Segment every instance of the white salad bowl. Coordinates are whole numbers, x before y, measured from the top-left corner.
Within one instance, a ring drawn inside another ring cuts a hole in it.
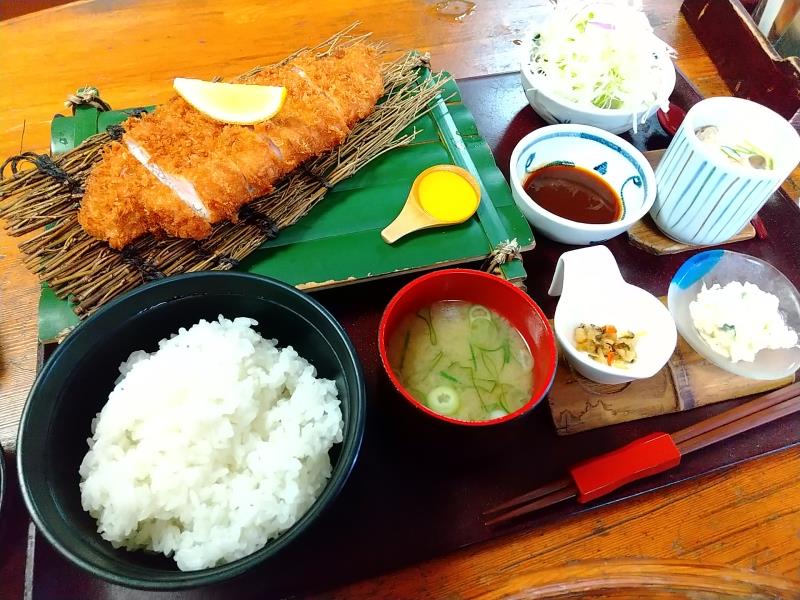
[[[675,274],[669,286],[668,305],[681,335],[696,352],[720,368],[737,375],[759,380],[773,380],[789,376],[800,368],[800,346],[783,349],[764,349],[758,352],[752,362],[740,361],[736,362],[712,349],[699,334],[693,323],[689,308],[690,303],[695,300],[704,283],[709,287],[717,283],[723,286],[733,281],[748,282],[756,285],[763,291],[775,295],[779,302],[779,311],[786,325],[796,332],[800,332],[800,294],[792,282],[773,266],[755,257],[725,250],[711,250],[697,254],[685,262]]]
[[[539,20],[535,29],[527,35],[522,46],[522,59],[520,63],[520,74],[522,81],[522,87],[531,106],[543,119],[552,125],[558,123],[576,123],[580,125],[590,125],[614,133],[622,133],[635,128],[635,124],[643,123],[654,114],[662,106],[666,106],[675,86],[675,69],[669,54],[669,47],[664,44],[654,44],[651,49],[641,48],[641,52],[652,52],[653,62],[652,69],[658,73],[657,89],[653,90],[653,103],[646,107],[640,107],[636,110],[629,108],[600,108],[590,103],[579,104],[558,94],[546,75],[537,72],[536,67],[531,61],[535,37],[540,32],[546,31],[558,21],[558,15],[552,14]],[[603,7],[601,1],[592,9],[599,15],[598,19],[614,22],[623,15],[617,12],[618,7],[608,6]],[[648,26],[646,19],[642,14],[643,26]],[[601,53],[602,48],[596,50]]]
[[[549,292],[551,296],[560,296],[554,318],[554,331],[560,347],[571,366],[583,376],[598,383],[617,384],[652,377],[664,366],[671,356],[677,343],[676,327],[670,312],[659,299],[646,291],[625,281],[611,252],[607,247],[600,245],[566,252],[559,258]],[[576,350],[574,339],[575,328],[584,323],[600,326],[613,325],[620,331],[632,331],[637,339],[635,348],[637,356],[636,361],[625,367],[610,366],[594,360],[585,352]]]
[[[654,58],[664,73],[662,86],[658,93],[656,102],[645,111],[635,114],[631,109],[606,109],[593,106],[583,106],[557,96],[548,90],[546,78],[533,72],[530,61],[523,60],[520,67],[523,89],[530,105],[539,116],[549,124],[580,124],[592,126],[617,134],[626,132],[634,128],[634,122],[641,124],[653,115],[661,106],[666,104],[675,86],[676,78],[674,67],[669,57],[665,54]]]
[[[626,141],[601,129],[582,125],[553,125],[540,128],[524,137],[513,150],[510,163],[510,181],[515,202],[532,225],[550,239],[567,244],[582,245],[605,241],[626,231],[649,211],[656,197],[655,178],[651,166],[642,154]],[[524,190],[524,183],[529,174],[537,169],[555,164],[580,167],[597,172],[617,193],[622,203],[622,217],[617,221],[606,224],[587,224],[563,218],[541,207]]]

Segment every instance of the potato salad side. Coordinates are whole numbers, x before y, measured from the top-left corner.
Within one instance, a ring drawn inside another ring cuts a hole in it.
[[[713,350],[734,362],[743,361],[753,361],[760,350],[790,348],[798,344],[798,334],[786,325],[779,311],[779,299],[774,295],[761,290],[756,284],[733,281],[723,286],[714,283],[710,288],[704,283],[696,299],[688,305],[693,324],[702,338]]]

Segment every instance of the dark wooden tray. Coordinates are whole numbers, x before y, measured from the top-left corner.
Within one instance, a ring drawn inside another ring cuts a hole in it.
[[[738,400],[562,437],[556,434],[545,402],[525,418],[506,426],[476,431],[439,426],[413,411],[391,388],[379,365],[376,332],[382,308],[410,276],[314,293],[339,318],[351,336],[364,365],[368,388],[368,415],[364,443],[358,463],[340,498],[316,526],[279,556],[226,585],[178,593],[146,594],[111,585],[87,575],[58,555],[38,534],[32,550],[32,598],[273,598],[317,592],[414,563],[516,531],[528,529],[731,466],[800,443],[798,420],[787,418],[689,456],[678,468],[629,486],[591,506],[567,504],[505,529],[486,529],[478,518],[484,508],[562,475],[569,464],[623,444],[649,432],[675,430],[737,404]],[[519,139],[542,123],[528,107],[516,74],[459,81],[463,98],[507,177],[510,152]],[[778,193],[760,213],[770,235],[766,240],[755,239],[731,245],[731,249],[760,256],[784,272],[796,285],[800,285],[800,245],[796,234],[800,224],[800,208]],[[674,272],[692,253],[656,257],[630,245],[625,235],[608,242],[626,280],[661,296]],[[537,248],[524,256],[529,294],[552,316],[556,302],[545,294],[559,254],[571,248],[539,237]],[[639,147],[659,148],[668,140],[652,123],[633,140]],[[690,87],[680,84],[673,99],[686,106],[696,100]]]

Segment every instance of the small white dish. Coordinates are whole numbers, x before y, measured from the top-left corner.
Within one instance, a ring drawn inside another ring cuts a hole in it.
[[[551,296],[560,296],[554,319],[554,331],[558,342],[571,366],[583,376],[598,383],[617,384],[652,377],[667,363],[675,348],[677,341],[676,325],[668,309],[659,299],[642,289],[627,283],[622,277],[615,259],[608,248],[601,245],[566,252],[559,258],[549,292]],[[621,331],[630,330],[637,336],[636,361],[625,368],[605,365],[592,359],[587,353],[578,351],[575,346],[574,331],[582,322],[600,326],[611,324]]]
[[[692,321],[689,309],[690,303],[695,300],[704,283],[709,287],[715,284],[725,285],[733,281],[748,282],[755,284],[762,290],[776,296],[779,301],[779,311],[786,325],[795,331],[800,333],[800,293],[788,278],[772,265],[755,257],[726,250],[715,249],[699,253],[685,261],[673,277],[668,291],[668,305],[682,336],[696,352],[725,371],[755,380],[776,380],[790,375],[800,369],[800,345],[791,348],[775,349],[763,349],[756,354],[754,361],[743,361],[733,362],[727,357],[716,352],[700,336]]]
[[[510,163],[510,181],[515,202],[532,225],[548,238],[567,244],[584,245],[607,240],[626,231],[649,211],[656,197],[655,176],[649,163],[639,151],[623,139],[595,127],[580,125],[553,125],[538,129],[524,137],[513,150]],[[595,171],[616,191],[622,202],[622,217],[617,221],[606,224],[587,224],[560,217],[542,208],[525,192],[523,185],[529,174],[538,169],[553,164],[575,166]]]

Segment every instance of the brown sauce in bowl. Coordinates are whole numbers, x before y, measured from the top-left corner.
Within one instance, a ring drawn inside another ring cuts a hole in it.
[[[528,175],[523,184],[524,191],[542,208],[560,217],[585,224],[606,224],[618,221],[622,213],[622,204],[618,194],[614,190],[600,175],[593,171],[579,167],[566,165],[549,165],[541,168]]]

